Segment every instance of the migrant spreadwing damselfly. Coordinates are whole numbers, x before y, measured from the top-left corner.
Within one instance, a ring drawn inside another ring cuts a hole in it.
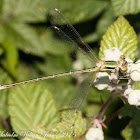
[[[89,68],[82,70],[72,71],[65,73],[57,74],[49,76],[43,77],[25,81],[21,81],[21,82],[4,85],[0,85],[0,90],[13,87],[25,84],[42,80],[44,80],[59,77],[75,74],[88,73],[90,74],[90,78],[87,79],[83,82],[82,82],[73,98],[71,100],[68,106],[71,111],[71,109],[75,110],[74,113],[66,115],[65,119],[69,119],[69,117],[73,117],[72,115],[76,116],[88,94],[89,90],[93,83],[96,77],[97,72],[100,71],[110,71],[113,69],[119,68],[120,69],[124,72],[127,68],[125,58],[123,55],[120,57],[120,61],[117,62],[113,61],[100,61],[95,55],[91,48],[83,41],[81,37],[75,29],[67,20],[61,13],[58,9],[52,10],[50,10],[49,14],[49,18],[52,25],[52,27],[51,28],[57,32],[60,37],[70,42],[75,46],[84,54],[85,54],[88,59],[93,63],[93,66],[96,65],[95,67]],[[73,121],[72,124],[74,123]]]

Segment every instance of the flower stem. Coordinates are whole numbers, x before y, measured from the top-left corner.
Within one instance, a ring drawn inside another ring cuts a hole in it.
[[[104,121],[104,124],[106,124],[116,117],[120,112],[122,109],[121,107],[120,109],[119,109],[108,118]]]
[[[101,120],[102,117],[107,108],[110,104],[114,98],[115,96],[114,97],[115,91],[116,90],[112,91],[109,97],[105,103],[103,105],[98,114],[96,118],[97,119]]]

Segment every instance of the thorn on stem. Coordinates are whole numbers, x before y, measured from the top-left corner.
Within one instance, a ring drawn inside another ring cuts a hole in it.
[[[103,106],[104,102],[101,96],[100,97],[101,103]]]
[[[90,118],[94,119],[95,117],[96,116],[86,115],[89,119]]]

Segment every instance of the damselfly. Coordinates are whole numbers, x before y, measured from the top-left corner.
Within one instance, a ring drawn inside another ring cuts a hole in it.
[[[74,96],[68,105],[70,110],[75,110],[74,112],[66,115],[65,119],[68,119],[73,117],[77,114],[86,98],[88,94],[89,90],[93,83],[96,77],[97,72],[102,71],[110,71],[113,69],[120,69],[121,71],[125,71],[127,68],[127,63],[124,56],[123,55],[120,57],[120,61],[117,62],[113,61],[100,61],[95,55],[91,48],[83,41],[81,37],[75,29],[60,12],[58,9],[54,9],[56,10],[51,10],[49,13],[50,21],[52,25],[52,27],[60,36],[61,37],[70,42],[79,49],[82,53],[86,55],[86,56],[93,64],[93,66],[96,65],[95,67],[84,69],[85,70],[72,71],[65,73],[57,74],[49,76],[43,77],[25,81],[21,81],[21,82],[4,85],[0,85],[0,89],[4,89],[14,87],[16,86],[25,84],[42,80],[44,80],[59,77],[75,74],[88,73],[90,73],[90,78],[87,79],[83,82],[81,84],[79,88]],[[74,122],[72,122],[72,126],[74,126]]]

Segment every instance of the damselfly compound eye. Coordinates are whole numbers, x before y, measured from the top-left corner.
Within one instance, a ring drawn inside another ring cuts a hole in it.
[[[120,61],[126,60],[125,59],[125,55],[121,55],[120,57]]]

